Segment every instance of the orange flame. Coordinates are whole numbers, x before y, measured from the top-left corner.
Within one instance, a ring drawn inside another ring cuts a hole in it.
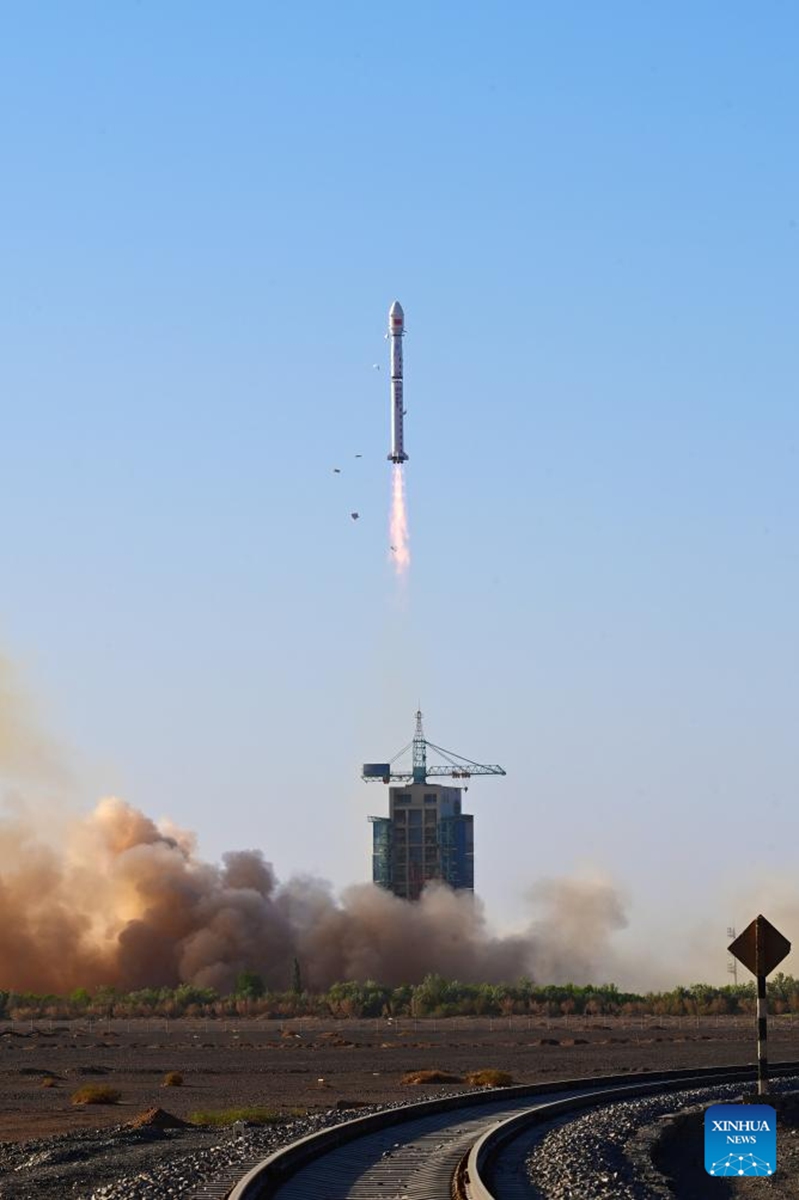
[[[407,514],[406,509],[402,465],[396,462],[393,466],[392,489],[392,499],[390,519],[390,531],[391,553],[397,575],[402,578],[409,568],[411,559],[410,552]]]

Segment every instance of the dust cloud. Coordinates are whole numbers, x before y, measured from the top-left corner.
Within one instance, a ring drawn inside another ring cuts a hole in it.
[[[37,730],[32,709],[17,682],[10,664],[0,655],[0,781],[6,788],[0,813],[0,989],[65,994],[78,987],[113,985],[123,990],[188,983],[229,992],[241,970],[256,970],[270,988],[287,989],[296,956],[306,988],[320,991],[335,981],[370,978],[388,985],[417,982],[431,971],[466,982],[514,980],[524,975],[541,982],[588,981],[599,964],[607,969],[610,935],[626,924],[621,901],[608,883],[564,880],[538,884],[532,899],[539,916],[522,935],[499,937],[490,933],[479,897],[438,884],[427,888],[418,902],[404,901],[370,883],[351,886],[337,899],[330,885],[316,878],[293,878],[282,884],[260,850],[230,852],[216,865],[200,860],[192,834],[156,822],[120,798],[104,798],[90,814],[75,814],[67,804],[52,805],[52,796],[69,773],[56,746]]]
[[[322,990],[337,980],[372,978],[388,985],[420,981],[428,971],[464,981],[514,980],[524,975],[547,982],[566,979],[587,981],[600,958],[607,966],[608,938],[626,922],[619,900],[609,885],[560,880],[538,886],[547,913],[522,935],[499,937],[491,935],[478,897],[432,884],[417,902],[404,901],[369,883],[350,886],[338,900],[326,882],[296,877],[281,885],[258,849],[228,853],[217,866],[198,860],[190,834],[157,826],[149,817],[118,798],[106,798],[88,815],[71,820],[58,847],[50,846],[20,808],[0,821],[0,988],[64,994],[75,988],[112,984],[124,990],[189,983],[229,991],[241,969],[256,970],[270,988],[288,988],[294,956],[300,960],[305,987]]]

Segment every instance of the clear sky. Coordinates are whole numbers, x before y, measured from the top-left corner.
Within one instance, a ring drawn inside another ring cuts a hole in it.
[[[339,887],[370,876],[368,813],[384,811],[385,789],[360,782],[360,763],[389,757],[410,739],[419,703],[432,741],[507,769],[507,779],[473,781],[477,887],[497,928],[524,925],[530,887],[541,877],[600,874],[623,892],[630,924],[619,945],[679,965],[695,947],[706,978],[725,979],[725,929],[763,912],[799,944],[797,684],[797,292],[799,236],[799,15],[793,3],[411,3],[6,2],[0,13],[0,392],[2,412],[0,649],[18,664],[46,725],[74,757],[80,806],[109,791],[197,833],[201,854],[214,861],[227,849],[261,847],[281,877],[312,871]],[[413,560],[407,589],[398,589],[388,556],[389,438],[386,318],[395,297],[406,309],[406,472]]]

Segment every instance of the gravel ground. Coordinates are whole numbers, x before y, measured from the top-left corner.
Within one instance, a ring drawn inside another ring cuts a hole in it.
[[[784,1108],[777,1099],[777,1171],[772,1177],[728,1178],[714,1180],[709,1189],[709,1178],[702,1168],[704,1110],[691,1109],[678,1115],[654,1149],[655,1162],[672,1176],[674,1194],[681,1200],[705,1200],[709,1195],[723,1200],[727,1198],[767,1200],[797,1200],[799,1196],[799,1092],[786,1097],[788,1104]]]
[[[714,1089],[691,1089],[672,1096],[653,1097],[607,1105],[568,1124],[545,1127],[528,1163],[532,1199],[548,1200],[701,1200],[768,1195],[772,1200],[796,1200],[799,1195],[799,1136],[795,1123],[779,1129],[779,1172],[771,1179],[710,1181],[702,1166],[702,1128],[704,1105],[721,1100],[736,1101],[740,1096],[740,1086],[730,1085]],[[162,1197],[191,1200],[206,1183],[229,1173],[242,1174],[247,1167],[300,1137],[390,1105],[344,1110],[329,1110],[267,1126],[235,1125],[226,1130],[117,1126],[0,1146],[0,1198],[12,1200],[155,1200]],[[664,1127],[663,1119],[678,1112],[677,1120]],[[672,1137],[662,1137],[665,1127]]]
[[[554,1021],[455,1019],[444,1021],[369,1021],[107,1022],[91,1027],[45,1023],[0,1029],[0,1200],[150,1200],[160,1196],[193,1200],[198,1184],[235,1164],[242,1166],[301,1136],[350,1116],[354,1100],[367,1104],[359,1113],[464,1089],[402,1087],[403,1072],[434,1066],[461,1074],[484,1066],[510,1071],[518,1082],[548,1081],[624,1071],[654,1070],[752,1061],[755,1046],[752,1021]],[[131,1120],[157,1105],[185,1120],[192,1112],[250,1105],[267,1106],[283,1117],[278,1125],[132,1129]],[[119,1106],[75,1107],[71,1093],[86,1082],[111,1084],[122,1093]],[[784,1021],[769,1036],[775,1059],[799,1059],[799,1022]],[[556,1194],[582,1200],[624,1193],[581,1190]],[[181,1071],[185,1085],[165,1089],[163,1082],[167,1071]],[[609,1171],[615,1170],[617,1147],[608,1139]],[[778,1177],[782,1174],[787,1142],[781,1139]],[[753,1180],[752,1186],[770,1187],[773,1181]],[[636,1130],[649,1118],[642,1111]],[[607,1173],[602,1158],[596,1170]]]
[[[712,1089],[692,1089],[667,1096],[656,1096],[612,1104],[586,1113],[567,1125],[554,1124],[543,1135],[527,1159],[533,1200],[667,1200],[672,1196],[680,1200],[755,1196],[795,1200],[799,1195],[799,1142],[794,1121],[778,1120],[778,1169],[775,1177],[744,1180],[712,1179],[704,1171],[704,1107],[711,1103],[740,1101],[741,1084],[731,1084]],[[797,1088],[797,1078],[774,1085],[774,1093]],[[679,1114],[676,1120],[665,1125],[663,1119]]]
[[[235,1125],[223,1130],[136,1128],[122,1126],[0,1146],[0,1196],[5,1200],[154,1200],[174,1197],[189,1200],[203,1184],[232,1169],[242,1175],[246,1165],[265,1156],[299,1138],[373,1109],[353,1111],[329,1111],[268,1126]]]

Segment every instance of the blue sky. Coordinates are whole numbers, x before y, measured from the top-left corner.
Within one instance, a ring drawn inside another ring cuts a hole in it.
[[[419,703],[432,740],[475,759],[503,763],[508,778],[473,783],[477,887],[498,927],[524,924],[529,887],[542,876],[600,872],[628,897],[628,948],[682,960],[688,927],[706,978],[724,978],[724,930],[764,911],[794,939],[797,759],[797,253],[799,246],[797,12],[789,3],[628,4],[164,4],[6,3],[0,15],[0,271],[3,575],[0,646],[20,667],[46,724],[74,757],[80,806],[109,791],[196,832],[203,855],[260,846],[282,876],[308,870],[341,886],[370,875],[368,812],[382,812],[383,790],[360,783],[360,762],[389,756],[410,738]],[[399,594],[386,553],[389,490],[386,314],[395,296],[406,308],[407,483],[413,560],[407,594]]]

